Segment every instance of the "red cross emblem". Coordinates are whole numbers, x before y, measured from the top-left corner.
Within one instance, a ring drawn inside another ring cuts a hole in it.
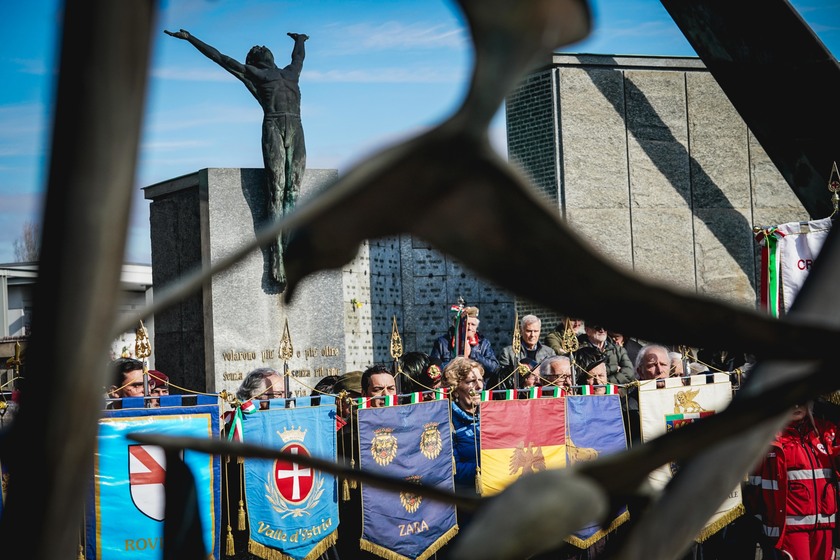
[[[303,467],[297,463],[284,460],[277,460],[274,465],[275,483],[280,494],[287,502],[299,503],[308,498],[314,483],[314,479],[312,469]],[[290,443],[282,448],[283,451],[302,456],[310,456],[308,450],[302,445],[298,443]]]

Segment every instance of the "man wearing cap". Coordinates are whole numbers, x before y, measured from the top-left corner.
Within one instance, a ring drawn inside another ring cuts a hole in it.
[[[576,385],[583,387],[588,386],[592,388],[589,394],[596,395],[606,395],[607,371],[605,363],[607,357],[596,348],[591,346],[587,346],[578,350],[574,355],[575,360],[576,380]]]
[[[578,337],[579,348],[594,347],[605,355],[605,361],[608,382],[619,387],[620,394],[626,394],[624,386],[635,380],[633,365],[625,349],[608,337],[606,328],[595,323],[591,324],[587,323],[584,327],[584,334]]]
[[[459,355],[475,361],[482,365],[486,376],[492,377],[499,367],[499,363],[491,346],[490,341],[477,332],[479,321],[478,316],[480,310],[476,307],[465,307],[459,316],[465,323],[465,328],[463,348]],[[430,356],[430,361],[439,363],[442,370],[457,355],[455,350],[457,338],[454,326],[449,329],[448,334],[440,337],[435,341]]]
[[[499,360],[500,366],[499,371],[500,387],[505,389],[518,388],[522,386],[517,375],[510,375],[519,365],[521,359],[527,359],[539,364],[545,359],[556,355],[554,349],[540,343],[541,321],[536,315],[525,315],[520,322],[520,346],[518,354],[514,352],[513,345],[505,347]]]
[[[150,394],[154,397],[158,397],[150,400],[149,407],[160,407],[160,396],[169,396],[170,393],[169,388],[169,377],[164,373],[158,370],[150,370],[148,371],[150,382],[154,381],[154,388],[150,389]]]

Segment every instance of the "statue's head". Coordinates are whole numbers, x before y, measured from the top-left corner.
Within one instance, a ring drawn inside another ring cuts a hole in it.
[[[246,64],[253,66],[275,66],[273,55],[267,47],[263,46],[255,46],[251,48],[246,57]]]

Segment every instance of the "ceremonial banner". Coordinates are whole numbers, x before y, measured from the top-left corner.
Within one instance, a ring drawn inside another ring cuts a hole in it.
[[[276,560],[310,560],[318,557],[336,542],[338,523],[338,487],[334,476],[287,460],[256,459],[246,458],[244,462],[246,499],[249,529],[249,552],[261,558]],[[295,398],[296,408],[285,408],[283,400],[273,398],[270,409],[246,415],[242,418],[244,437],[247,443],[283,450],[295,454],[336,461],[336,410],[334,397],[320,396],[320,406],[305,406],[312,401],[305,398]]]
[[[690,377],[692,384],[688,386],[682,385],[682,378],[670,378],[665,380],[665,387],[656,389],[656,381],[642,382],[639,388],[639,401],[642,441],[647,442],[667,432],[680,428],[701,418],[721,411],[727,407],[732,398],[732,386],[728,375],[716,373],[713,383],[701,383],[706,379],[706,374]],[[714,514],[696,540],[702,542],[736,518],[744,513],[740,485],[735,487]],[[663,489],[679,470],[679,463],[672,462],[652,472],[650,476],[650,482],[655,489]]]
[[[567,464],[571,466],[579,462],[594,460],[599,457],[626,450],[626,442],[623,417],[621,409],[620,397],[616,395],[597,395],[593,396],[566,396],[566,442]],[[604,536],[614,530],[629,518],[626,507],[622,507],[617,516],[602,528],[598,523],[589,525],[574,533],[565,541],[579,548],[584,549],[592,545]]]
[[[825,240],[834,222],[830,217],[818,220],[788,223],[760,231],[756,238],[762,247],[761,296],[762,305],[773,316],[784,315],[790,308]]]
[[[139,444],[127,439],[126,434],[137,432],[205,438],[219,438],[219,406],[211,405],[140,409],[106,410],[99,424],[92,493],[86,509],[85,536],[87,559],[158,559],[162,556],[166,463],[161,447]],[[220,457],[186,450],[183,459],[195,478],[204,544],[207,553],[219,559],[219,546],[216,536],[220,531]]]
[[[452,449],[450,422],[450,405],[448,401],[429,401],[415,404],[359,410],[358,419],[361,469],[404,479],[416,483],[454,491]],[[363,484],[361,493],[363,517],[361,548],[390,560],[428,559],[458,532],[455,507],[407,492],[394,493]]]
[[[486,496],[497,494],[521,476],[551,468],[563,468],[566,464],[565,399],[560,398],[488,401],[480,403],[480,441],[481,495]]]

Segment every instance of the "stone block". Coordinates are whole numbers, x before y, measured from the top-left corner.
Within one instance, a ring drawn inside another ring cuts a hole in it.
[[[695,258],[692,240],[693,232],[692,213],[688,207],[646,209],[633,214],[633,253],[634,271],[668,285],[694,292],[696,284],[695,273]]]
[[[748,220],[749,208],[728,210],[718,209],[705,209],[697,211],[694,221],[697,280],[697,292],[754,309],[756,301],[756,272],[754,267],[755,243]]]
[[[599,69],[588,70],[563,68],[558,71],[558,85],[561,102],[560,139],[563,176],[561,200],[565,201],[567,211],[571,208],[626,208],[628,204],[628,176],[623,77],[620,71]]]
[[[711,75],[706,73],[693,73],[685,75],[688,92],[688,118],[691,143],[691,164],[693,203],[694,208],[741,208],[750,206],[750,187],[748,129]]]
[[[617,264],[632,268],[632,248],[631,244],[632,236],[629,213],[625,210],[613,209],[569,208],[567,217],[568,225],[572,230],[582,241],[611,261]]]

